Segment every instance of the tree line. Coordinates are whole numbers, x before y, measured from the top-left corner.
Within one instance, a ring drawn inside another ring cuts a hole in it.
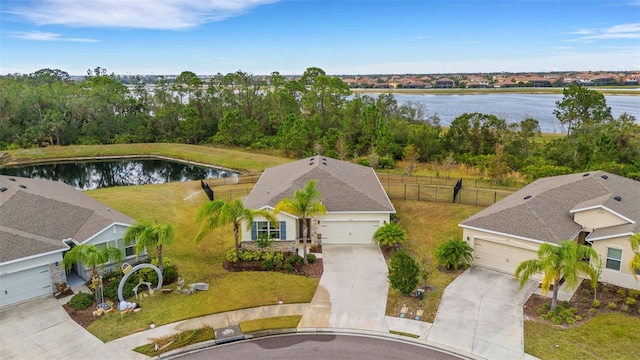
[[[276,149],[289,156],[300,157],[319,153],[339,159],[352,160],[375,167],[390,167],[398,160],[405,160],[409,174],[416,162],[432,162],[463,163],[480,169],[496,180],[506,180],[513,171],[535,178],[597,168],[622,175],[640,178],[640,129],[634,117],[625,113],[614,119],[602,93],[575,85],[565,88],[563,99],[556,103],[555,115],[567,130],[566,136],[553,141],[543,141],[537,119],[528,118],[511,124],[493,114],[465,113],[456,118],[448,128],[443,128],[437,115],[428,116],[426,106],[412,102],[399,105],[392,94],[382,94],[376,97],[352,93],[340,78],[329,76],[320,68],[309,67],[300,78],[291,80],[274,71],[266,80],[260,80],[242,71],[215,75],[204,83],[194,72],[184,71],[171,81],[161,76],[153,87],[147,86],[143,77],[138,77],[130,89],[102,67],[89,70],[83,82],[71,81],[68,73],[57,69],[42,69],[27,75],[9,75],[0,77],[0,149],[28,148],[55,145],[171,142],[194,144],[213,144],[254,149]]]

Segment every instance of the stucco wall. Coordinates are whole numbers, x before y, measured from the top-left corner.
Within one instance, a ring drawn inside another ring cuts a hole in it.
[[[593,229],[602,228],[629,223],[627,221],[612,213],[601,208],[593,209],[581,211],[574,214],[574,221],[584,227],[583,231],[593,231]]]
[[[630,236],[626,236],[616,238],[594,241],[592,247],[598,253],[602,260],[603,264],[602,272],[600,277],[600,281],[632,289],[640,289],[640,274],[636,280],[628,266],[634,254],[631,248],[630,240]],[[606,268],[606,264],[607,248],[609,247],[622,250],[622,256],[620,269],[619,271]]]

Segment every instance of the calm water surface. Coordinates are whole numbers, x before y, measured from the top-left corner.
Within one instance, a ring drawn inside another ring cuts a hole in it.
[[[61,181],[79,190],[88,190],[118,186],[154,184],[218,178],[237,177],[237,173],[219,169],[171,161],[151,159],[133,160],[122,160],[85,162],[66,162],[18,167],[0,167],[0,174],[7,175]]]
[[[517,123],[526,118],[530,117],[539,121],[542,132],[563,132],[562,126],[555,117],[553,112],[556,108],[555,102],[562,100],[562,94],[501,94],[463,94],[439,95],[427,94],[393,94],[399,105],[412,101],[426,105],[428,115],[436,114],[440,117],[441,125],[448,126],[457,117],[463,114],[476,112],[495,115],[504,119],[509,123]],[[611,109],[613,116],[617,118],[621,113],[627,113],[635,117],[640,124],[640,96],[626,95],[605,95],[607,104]],[[366,94],[376,96],[380,94]]]

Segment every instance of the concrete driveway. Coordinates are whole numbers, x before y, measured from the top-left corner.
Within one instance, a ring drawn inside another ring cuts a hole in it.
[[[426,340],[442,344],[490,359],[520,359],[529,357],[524,353],[523,324],[523,305],[536,288],[536,283],[529,281],[520,291],[518,281],[511,275],[473,266],[464,272],[445,289],[434,323]]]
[[[87,331],[70,318],[59,302],[51,296],[7,307],[0,309],[0,359],[144,359],[148,357],[129,350],[122,349],[105,344]]]
[[[298,328],[333,328],[356,329],[388,332],[385,316],[388,289],[387,274],[388,269],[382,253],[377,245],[323,245],[323,261],[324,271],[310,306],[304,313]]]

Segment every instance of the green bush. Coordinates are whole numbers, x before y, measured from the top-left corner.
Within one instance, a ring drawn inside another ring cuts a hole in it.
[[[592,315],[596,314],[597,310],[596,308],[591,308],[588,310],[588,314],[591,315]]]
[[[473,261],[473,256],[472,254],[473,250],[468,243],[458,238],[454,238],[443,243],[435,249],[434,255],[440,266],[450,269],[457,270],[461,267],[466,269]]]
[[[640,298],[640,290],[629,290],[629,297],[636,299]]]
[[[557,315],[551,318],[552,323],[556,325],[559,325],[563,323],[563,320],[561,316],[557,316]]]
[[[618,289],[617,292],[617,296],[621,298],[625,298],[627,297],[626,292],[624,289]]]
[[[637,301],[637,300],[632,297],[628,297],[625,302],[625,304],[629,306],[633,306],[636,305]]]
[[[286,264],[294,266],[297,263],[299,263],[303,262],[303,258],[299,255],[297,254],[295,254],[288,257],[287,257],[285,262]]]
[[[564,320],[568,323],[567,324],[571,325],[575,324],[576,321],[577,320],[571,317],[568,317]]]
[[[617,305],[615,302],[609,302],[607,305],[608,308],[612,310],[616,309]]]
[[[106,284],[104,284],[104,297],[114,300],[118,300],[118,295],[117,290],[120,282],[123,276],[120,276],[113,281],[110,281]],[[130,277],[127,281],[123,287],[123,296],[125,299],[135,295],[133,289],[137,284],[138,282]]]
[[[83,310],[88,308],[93,305],[94,301],[94,297],[92,294],[80,292],[72,297],[69,302],[69,305],[73,308],[77,310]]]
[[[621,311],[624,312],[628,312],[630,308],[628,305],[624,304],[623,304],[621,308]]]
[[[289,263],[285,263],[284,266],[284,270],[288,272],[294,272],[295,269],[293,265]]]
[[[233,248],[226,252],[226,258],[229,262],[234,263],[236,263],[238,260],[238,256],[235,248]]]
[[[260,249],[265,249],[269,248],[273,245],[274,241],[274,240],[266,236],[259,236],[254,242],[255,245]]]
[[[317,259],[315,254],[313,254],[309,253],[308,255],[307,253],[307,260],[309,264],[311,264],[315,263]]]
[[[580,321],[584,318],[582,316],[578,315],[575,316],[575,321]]]
[[[597,299],[593,301],[593,308],[597,308],[596,309],[600,307],[601,305],[601,304],[600,300],[597,300]]]
[[[263,260],[261,264],[261,267],[263,271],[269,271],[273,269],[274,268],[274,264],[272,260]]]
[[[411,257],[405,250],[402,249],[392,252],[389,266],[388,279],[391,287],[397,290],[404,295],[407,295],[415,289],[419,282],[419,276],[420,268],[416,260]]]
[[[163,270],[163,285],[170,284],[177,281],[178,275],[176,266],[165,266]],[[145,270],[151,270],[145,274],[144,280],[154,285],[158,284],[157,274],[154,270],[150,269],[142,269]]]

